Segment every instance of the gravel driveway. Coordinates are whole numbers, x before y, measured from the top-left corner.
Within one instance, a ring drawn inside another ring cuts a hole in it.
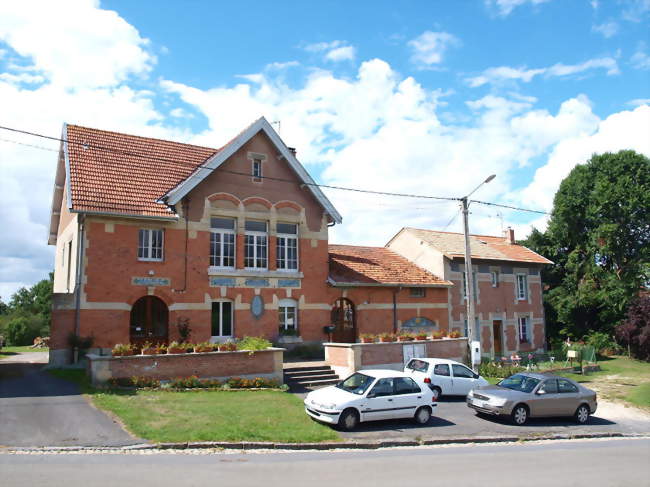
[[[48,359],[47,351],[14,355],[0,361],[0,446],[119,446],[144,442],[131,436],[117,423],[104,413],[94,408],[79,392],[78,388],[75,384],[52,376],[42,370]]]

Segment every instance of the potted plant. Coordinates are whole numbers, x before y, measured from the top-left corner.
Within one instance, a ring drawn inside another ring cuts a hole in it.
[[[178,345],[184,349],[185,353],[193,353],[195,350],[195,345],[191,343],[182,343],[182,342]],[[216,349],[216,345],[213,345],[213,351],[217,350]]]
[[[421,341],[427,340],[428,336],[426,333],[422,332],[418,332],[415,336],[415,339]]]
[[[458,330],[454,330],[449,333],[449,338],[460,338],[461,335],[459,331]]]
[[[218,349],[220,351],[236,351],[237,349],[237,344],[233,342],[224,342],[226,343],[219,344]]]
[[[393,334],[389,333],[383,333],[379,335],[379,338],[380,342],[384,342],[384,343],[388,342],[392,342],[395,340],[395,336]]]
[[[134,351],[133,347],[129,344],[117,344],[113,347],[112,351],[112,355],[116,357],[121,356],[127,356],[134,355]]]
[[[141,347],[140,353],[143,355],[153,355],[158,353],[157,351],[157,347],[150,343],[150,342],[146,341]]]
[[[156,354],[166,354],[167,352],[167,347],[166,345],[162,343],[159,343],[155,345]]]
[[[372,334],[361,334],[360,337],[362,343],[374,343],[376,336]]]
[[[205,353],[214,351],[214,345],[206,341],[207,342],[202,342],[195,345],[194,348],[195,353]]]
[[[411,333],[403,331],[401,331],[397,336],[398,341],[402,342],[407,341],[413,341],[414,337]]]
[[[441,331],[437,331],[433,333],[432,336],[433,339],[441,339],[444,337],[444,333]]]
[[[182,344],[178,343],[177,341],[173,341],[168,345],[167,349],[167,353],[170,354],[177,354],[186,353],[186,347]]]

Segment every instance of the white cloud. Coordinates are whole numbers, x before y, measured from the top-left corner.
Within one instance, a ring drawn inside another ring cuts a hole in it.
[[[474,77],[466,78],[466,83],[471,87],[479,87],[489,83],[494,84],[512,81],[520,81],[528,83],[537,76],[543,76],[547,78],[554,77],[563,77],[572,75],[595,69],[605,69],[607,75],[616,75],[620,73],[616,59],[609,57],[591,59],[579,64],[569,65],[558,63],[550,67],[530,69],[523,67],[516,68],[505,66],[495,67],[486,69],[481,75]]]
[[[650,0],[627,0],[625,3],[626,7],[622,15],[625,20],[636,22],[640,22],[646,18],[646,14],[650,11]]]
[[[408,42],[408,44],[412,51],[411,61],[417,65],[424,66],[429,66],[441,63],[444,55],[448,48],[461,45],[461,41],[455,36],[446,32],[439,32],[425,31],[424,33]]]
[[[353,60],[356,53],[356,49],[345,41],[337,40],[329,42],[322,42],[305,45],[303,49],[308,52],[317,53],[324,53],[324,59],[330,61],[337,62],[347,60]]]
[[[515,196],[524,205],[551,210],[554,195],[561,182],[577,164],[585,163],[594,154],[631,149],[650,157],[650,106],[645,105],[639,107],[632,111],[625,111],[613,114],[598,123],[597,129],[580,135],[568,137],[558,143],[550,154],[547,162],[535,172],[533,181]]]
[[[136,29],[112,11],[99,9],[95,0],[71,0],[64,2],[45,2],[34,0],[22,0],[18,2],[0,2],[0,41],[6,42],[19,55],[30,60],[35,68],[56,84],[72,88],[113,86],[133,75],[142,75],[149,71],[156,58],[147,51],[148,41],[140,36]]]
[[[613,21],[609,21],[604,23],[592,26],[592,31],[598,33],[602,35],[606,38],[610,38],[616,35],[619,31],[619,26],[617,22]]]
[[[635,108],[642,105],[650,105],[650,98],[637,98],[639,99],[634,99],[627,102],[626,105],[630,106],[634,108]]]
[[[504,17],[507,16],[516,8],[527,3],[529,3],[533,5],[537,5],[548,1],[550,0],[485,0],[485,4],[490,8],[493,8],[497,10],[498,14]]]
[[[325,57],[328,60],[336,62],[346,60],[353,60],[355,56],[355,48],[351,46],[345,46],[343,47],[335,48],[328,52]]]
[[[650,69],[650,57],[647,53],[647,47],[645,42],[640,42],[635,53],[633,55],[630,60],[631,63],[634,68],[644,70]]]

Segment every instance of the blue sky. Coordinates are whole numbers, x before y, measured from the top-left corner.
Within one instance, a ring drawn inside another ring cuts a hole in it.
[[[260,115],[274,122],[288,145],[297,147],[299,159],[319,182],[343,186],[430,195],[461,196],[492,172],[498,177],[475,196],[479,199],[549,211],[557,185],[576,164],[584,163],[592,153],[631,148],[650,156],[650,0],[508,0],[328,2],[168,2],[71,0],[61,3],[27,0],[0,4],[0,124],[57,136],[63,122],[218,147]],[[57,144],[0,131],[0,190],[7,201],[0,213],[0,224],[14,229],[0,249],[0,297],[5,300],[20,286],[29,285],[46,276],[53,264],[53,249],[46,245]],[[459,231],[456,204],[327,191],[345,220],[331,232],[333,242],[382,245],[404,225]],[[513,225],[519,237],[547,223],[543,216],[474,205],[470,225],[475,233],[498,234],[505,225]],[[41,149],[14,143],[37,144]]]

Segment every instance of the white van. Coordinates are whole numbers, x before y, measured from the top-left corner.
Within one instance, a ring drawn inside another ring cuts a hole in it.
[[[431,389],[436,400],[442,395],[449,395],[466,396],[471,389],[490,384],[484,378],[475,373],[466,366],[458,362],[446,359],[430,358],[413,358],[405,365],[404,372],[412,376],[416,379],[427,384]]]

